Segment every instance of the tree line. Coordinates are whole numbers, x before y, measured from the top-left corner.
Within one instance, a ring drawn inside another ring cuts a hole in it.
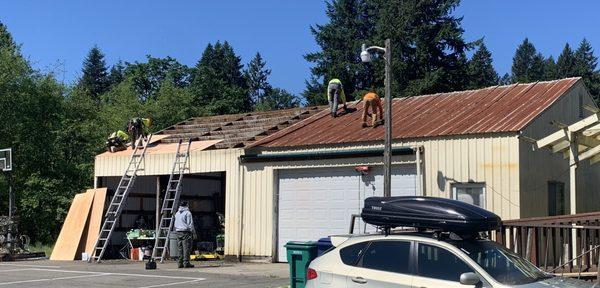
[[[595,99],[600,93],[600,73],[597,68],[597,58],[590,43],[584,38],[575,49],[567,44],[557,59],[541,54],[527,38],[516,48],[511,72],[501,76],[494,69],[492,55],[484,40],[466,41],[461,23],[462,18],[453,14],[459,0],[331,0],[326,7],[328,22],[309,27],[320,49],[306,54],[305,59],[313,65],[305,89],[299,97],[269,83],[271,71],[259,52],[245,65],[227,41],[208,44],[192,68],[171,57],[157,58],[148,55],[144,61],[127,62],[122,60],[109,66],[100,47],[92,47],[82,64],[81,76],[72,84],[64,84],[57,80],[54,73],[35,70],[14,41],[6,26],[0,23],[0,147],[14,148],[14,169],[12,176],[22,230],[36,241],[53,243],[74,195],[93,185],[94,156],[105,150],[104,143],[109,133],[122,128],[129,118],[139,116],[152,117],[155,131],[192,117],[286,108],[302,105],[326,104],[324,84],[332,78],[341,78],[347,95],[355,99],[370,90],[383,94],[384,66],[383,60],[365,64],[360,61],[361,44],[380,45],[389,37],[392,42],[392,93],[397,97],[480,88],[488,86],[582,76]],[[7,210],[7,176],[0,174],[0,211]]]
[[[450,0],[410,1],[406,0],[336,0],[327,3],[326,12],[329,22],[310,26],[320,50],[306,54],[304,59],[313,64],[311,75],[302,94],[309,105],[327,104],[323,94],[326,82],[333,77],[342,80],[346,93],[357,99],[369,90],[383,94],[384,70],[384,61],[374,61],[370,63],[361,63],[360,54],[362,44],[383,46],[385,39],[390,39],[392,44],[392,96],[402,97],[479,88],[490,86],[558,79],[579,76],[583,78],[592,96],[599,102],[600,86],[600,73],[597,67],[598,60],[589,41],[583,39],[575,51],[567,43],[556,61],[552,56],[546,57],[526,38],[516,49],[510,74],[499,76],[493,66],[492,54],[486,46],[484,38],[466,42],[461,24],[462,17],[452,14],[461,1]]]

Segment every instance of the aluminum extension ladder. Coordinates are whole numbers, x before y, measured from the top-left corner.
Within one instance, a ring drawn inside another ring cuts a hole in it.
[[[150,134],[146,140],[144,136],[139,137],[135,142],[135,147],[132,152],[130,160],[126,170],[119,183],[105,214],[104,221],[94,247],[94,249],[88,260],[89,263],[93,260],[100,262],[105,252],[117,222],[121,214],[124,205],[137,177],[137,172],[141,170],[140,165],[143,161],[145,156],[147,147],[151,140],[152,134]]]
[[[185,171],[189,169],[188,163],[191,144],[191,139],[188,140],[186,144],[181,138],[178,143],[172,170],[167,186],[161,210],[161,215],[159,227],[155,234],[155,244],[153,249],[152,258],[158,260],[162,263],[165,259],[169,244],[169,238],[174,222],[174,216],[178,208],[178,204],[181,192],[181,184]]]

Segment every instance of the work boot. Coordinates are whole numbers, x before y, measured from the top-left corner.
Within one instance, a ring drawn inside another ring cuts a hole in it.
[[[178,268],[184,268],[184,265],[181,263],[179,263],[178,266]]]
[[[346,107],[348,106],[344,106],[344,111],[345,113],[349,113],[352,111],[348,108]]]
[[[337,113],[335,112],[331,112],[331,116],[334,118],[338,117],[337,116]]]
[[[364,122],[362,124],[362,128],[364,128],[368,127],[368,124]]]
[[[196,267],[192,264],[188,263],[183,267],[186,268],[193,268]]]

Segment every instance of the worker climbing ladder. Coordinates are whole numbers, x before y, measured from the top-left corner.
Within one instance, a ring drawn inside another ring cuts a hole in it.
[[[109,205],[106,212],[103,223],[91,256],[88,260],[88,262],[95,260],[96,262],[100,262],[105,252],[117,222],[122,212],[123,207],[137,177],[137,172],[141,170],[140,166],[144,159],[147,147],[151,140],[152,135],[150,135],[146,138],[142,136],[137,139],[128,165],[125,172],[120,181]]]
[[[161,210],[161,215],[159,227],[155,234],[156,234],[155,243],[152,255],[153,259],[163,262],[166,256],[168,249],[170,233],[174,222],[174,215],[178,208],[178,204],[181,192],[181,184],[185,171],[189,169],[188,165],[191,142],[191,138],[185,144],[181,138],[178,143],[172,170],[167,186]]]

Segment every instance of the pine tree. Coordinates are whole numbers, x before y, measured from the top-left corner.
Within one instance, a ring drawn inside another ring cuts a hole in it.
[[[509,73],[505,73],[499,80],[499,84],[502,85],[509,85],[513,83],[511,77]]]
[[[6,49],[6,51],[17,52],[18,48],[7,28],[1,21],[0,23],[0,49]]]
[[[545,61],[544,68],[544,80],[552,80],[559,79],[558,72],[558,68],[553,56],[549,56]]]
[[[313,86],[307,86],[303,94],[309,104],[327,103],[326,92],[313,89],[318,86],[323,87],[330,79],[337,78],[342,81],[347,98],[352,99],[356,91],[371,87],[374,83],[373,65],[362,63],[359,56],[362,43],[377,44],[373,40],[375,32],[375,12],[369,3],[374,1],[358,0],[337,0],[326,3],[326,14],[330,20],[327,24],[311,26],[310,30],[322,51],[308,53],[304,56],[307,61],[315,64],[311,69],[311,78],[309,83]],[[382,85],[384,80],[380,80],[378,84]]]
[[[119,61],[111,67],[110,72],[108,76],[108,80],[111,87],[113,87],[117,85],[123,81],[125,76],[124,77],[125,69],[125,64],[121,61]]]
[[[513,82],[525,83],[537,81],[544,79],[544,69],[545,63],[543,55],[537,52],[533,44],[526,38],[518,47],[513,58],[512,71],[512,75],[511,77]]]
[[[79,81],[78,86],[89,94],[94,101],[99,102],[100,100],[100,95],[106,92],[109,88],[108,69],[104,59],[104,55],[98,47],[94,46],[89,52],[83,63],[82,73],[83,74]]]
[[[255,110],[260,111],[267,111],[271,110],[284,109],[298,107],[300,104],[299,98],[294,95],[283,89],[277,88],[270,88],[266,93],[256,105]]]
[[[598,57],[594,56],[594,51],[591,45],[588,40],[584,38],[581,42],[578,48],[574,53],[575,63],[575,67],[576,75],[582,77],[590,93],[596,100],[599,105],[600,103],[600,72],[596,70],[598,62]]]
[[[576,66],[576,59],[573,51],[568,43],[566,43],[564,48],[558,58],[557,63],[557,74],[558,78],[564,78],[576,76],[578,73]]]
[[[191,87],[194,100],[193,101],[194,105],[200,114],[211,115],[232,114],[250,111],[251,107],[251,101],[247,87],[247,82],[242,72],[241,58],[235,54],[233,49],[228,42],[217,42],[215,45],[209,44],[204,51],[193,72]]]
[[[483,42],[479,46],[478,50],[474,53],[471,59],[468,64],[468,67],[469,89],[474,89],[496,85],[497,85],[499,81],[499,77],[493,66],[492,55]]]
[[[272,74],[270,69],[266,68],[266,63],[263,59],[261,55],[257,52],[255,56],[249,63],[245,72],[245,76],[248,82],[248,87],[249,95],[252,101],[253,105],[262,101],[263,98],[272,88],[268,81],[268,77]]]

